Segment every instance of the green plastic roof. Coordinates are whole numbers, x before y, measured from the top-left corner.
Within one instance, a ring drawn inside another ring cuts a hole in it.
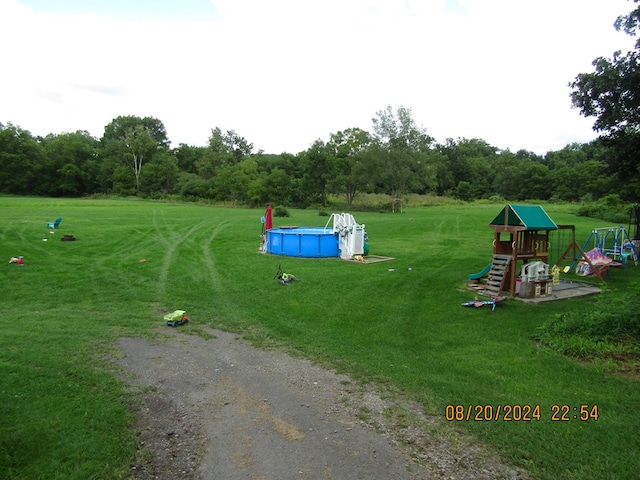
[[[507,205],[494,219],[489,225],[492,226],[519,226],[524,227],[528,230],[558,230],[557,226],[544,210],[541,206],[525,206]]]

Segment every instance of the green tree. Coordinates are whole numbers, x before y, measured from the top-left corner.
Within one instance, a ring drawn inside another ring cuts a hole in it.
[[[196,161],[196,168],[198,173],[206,179],[210,179],[216,176],[218,169],[224,166],[236,164],[248,157],[252,154],[253,144],[249,142],[232,130],[223,133],[219,127],[215,127],[212,131],[206,151]]]
[[[10,123],[5,126],[0,123],[0,192],[23,195],[28,194],[46,194],[48,184],[56,179],[41,174],[43,155],[41,145],[32,137],[31,133]]]
[[[175,190],[183,199],[191,201],[202,199],[211,198],[209,192],[212,190],[211,181],[207,180],[196,174],[185,172],[180,172],[177,179]]]
[[[316,139],[308,150],[302,153],[300,159],[303,171],[302,180],[304,190],[312,202],[317,201],[321,202],[323,206],[327,206],[328,190],[329,182],[336,176],[335,163],[335,158],[331,156],[330,151],[322,140]]]
[[[156,143],[149,130],[142,125],[137,125],[127,128],[125,134],[124,143],[128,150],[128,155],[132,160],[133,170],[135,178],[136,190],[139,190],[140,182],[140,175],[145,158],[152,157],[156,147]]]
[[[243,137],[239,135],[233,130],[229,130],[223,135],[219,127],[214,128],[216,129],[212,129],[212,134],[209,139],[209,147],[214,151],[221,153],[231,153],[236,163],[246,157],[251,155],[253,148],[253,144],[249,142]]]
[[[283,153],[276,155],[260,152],[252,157],[257,161],[260,177],[256,181],[253,192],[255,193],[261,187],[261,195],[255,199],[260,205],[273,204],[290,205],[305,208],[318,198],[313,198],[303,189],[306,151],[296,155],[288,153]]]
[[[102,141],[119,140],[124,140],[126,135],[127,131],[139,125],[143,127],[154,140],[157,146],[168,151],[170,144],[164,125],[161,121],[153,117],[119,116],[112,120],[105,128]]]
[[[453,176],[454,192],[461,181],[467,182],[463,189],[464,195],[473,198],[485,198],[497,193],[494,189],[494,178],[498,157],[497,148],[490,145],[485,140],[460,138],[456,140],[448,138],[443,145],[438,145],[438,149],[445,158],[452,178]]]
[[[179,171],[175,157],[169,152],[165,151],[161,151],[154,155],[153,161],[147,163],[140,177],[139,191],[147,196],[156,197],[172,193],[178,181]]]
[[[393,199],[393,210],[395,211],[403,194],[422,188],[423,177],[417,174],[420,168],[420,162],[430,150],[434,139],[429,136],[423,128],[418,126],[412,117],[411,109],[401,106],[394,111],[390,105],[384,110],[380,110],[372,120],[375,140],[372,150],[376,155],[375,163],[377,163],[378,182]]]
[[[473,200],[473,193],[471,183],[466,181],[460,181],[456,187],[454,194],[456,198],[466,201],[470,201]]]
[[[330,188],[336,192],[342,192],[345,196],[348,205],[351,206],[358,194],[366,187],[369,180],[368,176],[371,166],[369,162],[373,139],[368,132],[358,128],[351,128],[332,134],[326,146],[329,153],[334,159],[334,177],[329,180]]]
[[[249,189],[251,184],[258,176],[257,164],[253,159],[249,157],[235,164],[226,164],[219,168],[217,173],[213,180],[215,192],[215,198],[222,201],[231,201],[235,203],[246,203],[249,199]]]
[[[97,158],[98,141],[85,131],[79,131],[74,133],[65,133],[57,135],[47,135],[41,142],[43,153],[43,174],[49,178],[55,178],[55,181],[49,182],[49,187],[46,194],[52,196],[75,196],[86,195],[96,191],[96,179],[98,163]]]
[[[161,121],[152,117],[120,116],[111,121],[105,128],[103,136],[100,140],[100,166],[98,176],[98,183],[105,192],[113,191],[122,194],[133,194],[139,189],[139,182],[143,164],[152,161],[155,153],[168,151],[170,142],[167,137],[165,128]],[[131,178],[127,179],[127,170]]]
[[[494,163],[494,175],[492,185],[495,193],[506,199],[515,199],[519,197],[521,188],[519,184],[521,179],[518,170],[518,164],[521,162],[515,154],[507,150],[501,153]]]
[[[521,180],[520,184],[524,187],[517,198],[519,200],[533,199],[538,200],[546,200],[550,197],[552,188],[550,181],[549,170],[547,166],[541,163],[528,159],[521,161],[519,167],[521,174]]]
[[[444,196],[455,188],[455,179],[453,173],[449,167],[447,157],[439,151],[436,151],[437,155],[434,162],[433,166],[435,170],[435,192],[437,195]]]
[[[575,143],[565,146],[562,150],[548,152],[545,157],[544,162],[549,168],[549,181],[551,188],[551,195],[559,200],[572,201],[577,201],[587,196],[594,198],[599,198],[609,193],[614,186],[615,177],[607,171],[606,149],[599,140],[586,144]]]
[[[634,202],[640,199],[640,47],[640,38],[635,45],[635,49],[624,54],[617,50],[611,58],[599,57],[592,62],[595,72],[579,74],[569,85],[572,89],[571,98],[572,105],[580,110],[581,114],[586,117],[595,117],[594,130],[601,133],[603,144],[610,148],[609,167],[627,187],[624,192],[625,196]],[[614,25],[617,30],[623,30],[631,36],[637,36],[640,22],[640,7],[637,7],[627,15],[619,16]]]
[[[173,152],[177,162],[177,164],[181,172],[193,173],[197,173],[197,166],[198,162],[203,156],[206,150],[206,147],[198,147],[185,144],[181,144],[178,148],[174,149]]]
[[[296,193],[300,190],[296,187],[299,182],[292,178],[284,169],[278,168],[273,168],[264,180],[264,186],[265,190],[260,202],[263,205],[270,201],[275,204],[306,206],[304,201],[302,201],[300,197],[296,197]]]
[[[114,192],[120,195],[127,196],[137,194],[134,176],[132,175],[131,168],[127,165],[117,165],[112,173],[112,187]]]

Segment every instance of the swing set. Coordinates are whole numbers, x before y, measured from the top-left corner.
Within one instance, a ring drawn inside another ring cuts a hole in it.
[[[592,251],[610,260],[621,261],[616,265],[621,265],[626,268],[627,261],[632,260],[636,266],[639,258],[635,244],[631,241],[625,228],[621,226],[599,228],[593,229],[591,233],[582,247],[578,245],[575,239],[575,225],[558,225],[558,232],[561,237],[556,244],[561,245],[565,243],[560,239],[564,236],[564,231],[571,230],[571,241],[565,250],[558,257],[554,265],[559,266],[563,260],[570,259],[572,264],[563,268],[566,273],[575,268],[577,274],[581,264],[584,268],[584,271],[592,273],[603,282],[609,266],[614,263],[603,264],[596,261]],[[585,251],[593,244],[593,250]]]
[[[628,261],[633,259],[634,265],[638,265],[638,253],[635,245],[629,237],[627,230],[622,226],[598,228],[593,229],[582,248],[585,251],[593,241],[593,248],[597,248],[603,254],[615,260],[619,260],[625,268]]]

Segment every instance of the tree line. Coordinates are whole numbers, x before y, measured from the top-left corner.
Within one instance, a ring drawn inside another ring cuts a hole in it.
[[[597,199],[614,191],[622,196],[632,196],[616,180],[615,172],[608,171],[610,149],[600,141],[570,145],[542,156],[532,152],[501,150],[480,139],[449,139],[439,144],[412,120],[411,109],[386,107],[373,117],[371,133],[356,127],[331,134],[327,140],[318,139],[306,150],[295,154],[254,152],[252,143],[232,130],[226,132],[213,128],[207,146],[199,147],[182,144],[172,149],[163,123],[154,117],[121,116],[107,125],[99,140],[84,131],[35,137],[28,131],[11,124],[0,126],[0,192],[11,194],[74,197],[97,194],[120,195],[137,195],[150,198],[176,197],[186,200],[206,200],[247,205],[263,205],[269,202],[280,205],[304,207],[314,204],[326,205],[329,196],[341,196],[349,206],[362,193],[381,193],[399,199],[408,194],[429,194],[469,200],[498,196],[512,201],[525,199],[575,201],[586,198]]]

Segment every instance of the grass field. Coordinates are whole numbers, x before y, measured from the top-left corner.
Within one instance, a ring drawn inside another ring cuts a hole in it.
[[[537,345],[533,338],[537,327],[556,314],[592,309],[594,297],[531,305],[510,299],[496,309],[459,307],[474,296],[465,287],[466,275],[480,270],[491,260],[493,232],[486,226],[504,205],[477,204],[405,209],[404,214],[354,213],[358,221],[366,224],[372,254],[395,257],[394,261],[365,265],[333,259],[301,259],[258,254],[261,210],[126,200],[80,200],[0,197],[0,249],[5,262],[1,270],[0,374],[0,479],[73,478],[127,478],[137,444],[128,405],[135,400],[119,380],[110,359],[116,337],[156,335],[167,311],[186,309],[192,321],[185,328],[196,332],[200,324],[240,332],[259,345],[282,347],[362,380],[390,386],[421,402],[429,413],[443,420],[445,430],[460,430],[495,448],[509,463],[526,468],[535,479],[632,479],[640,472],[640,381],[611,371],[611,364],[578,362]],[[539,405],[540,421],[446,421],[447,405],[463,405],[465,418],[468,405]],[[637,289],[640,268],[614,269],[602,296],[615,303],[617,295]],[[575,224],[579,245],[600,222],[572,215],[573,206],[544,206],[557,224]],[[290,210],[292,217],[274,220],[274,225],[324,225],[328,219],[311,210]],[[278,266],[301,279],[289,287],[281,287],[273,278]],[[582,405],[597,406],[599,419],[574,420]],[[569,421],[552,421],[553,405],[569,405]],[[53,236],[45,226],[57,216],[64,218]],[[9,257],[24,255],[24,265],[8,264]],[[60,242],[62,234],[73,234],[77,242]]]

